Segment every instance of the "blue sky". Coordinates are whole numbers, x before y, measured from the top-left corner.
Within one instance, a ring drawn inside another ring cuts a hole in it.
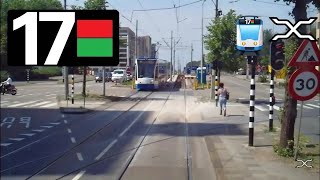
[[[163,38],[170,44],[170,32],[174,31],[174,37],[181,37],[181,38],[177,46],[176,57],[176,61],[179,61],[183,64],[190,60],[191,55],[190,51],[192,42],[194,47],[193,60],[200,60],[201,56],[201,29],[202,1],[188,6],[182,7],[177,10],[178,14],[178,18],[180,22],[177,26],[176,9],[156,11],[138,12],[133,10],[173,7],[173,4],[179,5],[187,4],[198,0],[108,0],[111,9],[116,9],[125,17],[132,20],[132,23],[121,16],[120,20],[121,26],[128,26],[135,32],[135,23],[137,19],[139,21],[138,30],[138,35],[150,35],[152,39],[152,42],[160,42],[162,45],[159,50],[159,58],[163,59],[170,60],[170,49],[167,48]],[[235,10],[237,14],[248,15],[259,15],[264,22],[264,29],[273,29],[278,32],[283,32],[286,27],[273,25],[273,24],[268,17],[272,16],[294,20],[287,14],[292,11],[293,5],[288,6],[281,2],[274,3],[274,0],[259,0],[255,1],[251,0],[219,0],[219,9],[221,9],[223,14],[225,14],[231,9]],[[210,18],[214,17],[215,7],[212,0],[206,0],[204,4],[204,26],[210,25]],[[67,0],[67,5],[83,5],[84,0]],[[317,11],[313,5],[308,10],[308,16],[311,17],[316,16]],[[204,34],[207,33],[206,28],[204,28]]]

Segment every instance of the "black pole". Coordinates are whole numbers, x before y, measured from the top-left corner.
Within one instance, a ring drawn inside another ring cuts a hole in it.
[[[275,72],[272,68],[271,70],[270,79],[270,91],[269,106],[269,131],[272,131],[273,129],[273,107],[274,103],[273,105],[274,88],[274,78]]]
[[[219,97],[218,99],[218,94],[217,94],[219,86],[217,85],[219,85],[218,76],[218,70],[217,65],[216,63],[215,72],[215,95],[216,107],[218,107],[218,101]]]
[[[256,64],[257,56],[248,56],[248,64],[250,61],[251,65],[251,74],[250,91],[250,104],[249,121],[249,146],[253,146],[254,134],[254,118],[255,100],[255,68]]]

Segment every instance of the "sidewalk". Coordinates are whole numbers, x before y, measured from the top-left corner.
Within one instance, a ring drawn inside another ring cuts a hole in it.
[[[268,120],[266,116],[260,116],[256,115],[254,126],[254,147],[248,147],[248,130],[249,114],[247,106],[235,103],[229,103],[227,106],[227,116],[225,117],[219,115],[219,108],[215,106],[214,102],[207,101],[208,98],[202,97],[198,92],[193,96],[189,96],[191,104],[189,106],[191,112],[189,117],[195,124],[194,120],[198,123],[206,123],[207,128],[211,126],[214,128],[198,130],[201,134],[197,135],[202,137],[205,139],[212,163],[214,167],[217,179],[222,180],[226,179],[231,180],[252,180],[260,179],[271,180],[284,180],[288,179],[293,180],[303,179],[308,180],[319,180],[319,174],[315,172],[317,170],[304,167],[305,168],[294,168],[301,163],[293,162],[293,158],[287,159],[280,157],[274,153],[272,146],[274,142],[275,134],[265,132],[268,126]],[[277,126],[276,120],[274,120],[275,126]]]
[[[246,75],[237,75],[229,74],[232,75],[234,77],[244,80],[249,81],[250,83],[251,79],[251,75],[249,75],[248,79],[246,79]],[[258,82],[259,75],[256,75],[256,83],[269,86],[270,84],[270,77],[268,76],[267,82],[264,83]],[[275,77],[274,82],[274,84],[277,85],[284,84],[285,80],[283,79],[276,79]]]

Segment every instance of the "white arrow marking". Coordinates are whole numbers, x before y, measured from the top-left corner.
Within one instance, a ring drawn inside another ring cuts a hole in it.
[[[320,108],[320,106],[312,104],[306,104],[306,105],[317,108]]]
[[[29,133],[25,134],[21,134],[19,135],[28,136],[30,137],[36,134],[34,133]]]
[[[61,123],[58,122],[56,123],[51,123],[49,124],[55,125],[59,125]]]
[[[9,138],[9,140],[18,141],[20,141],[26,138]]]
[[[41,126],[39,127],[48,128],[52,128],[54,126]]]
[[[0,146],[8,146],[12,144],[13,143],[1,143]]]
[[[43,132],[44,130],[45,129],[41,129],[39,130],[33,130],[31,131],[38,132]]]

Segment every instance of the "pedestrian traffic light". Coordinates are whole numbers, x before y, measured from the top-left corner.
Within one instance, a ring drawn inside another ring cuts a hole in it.
[[[270,45],[271,46],[270,49],[271,62],[270,63],[273,70],[277,71],[281,70],[284,66],[285,59],[284,50],[284,42],[280,40],[278,41],[272,41]]]

